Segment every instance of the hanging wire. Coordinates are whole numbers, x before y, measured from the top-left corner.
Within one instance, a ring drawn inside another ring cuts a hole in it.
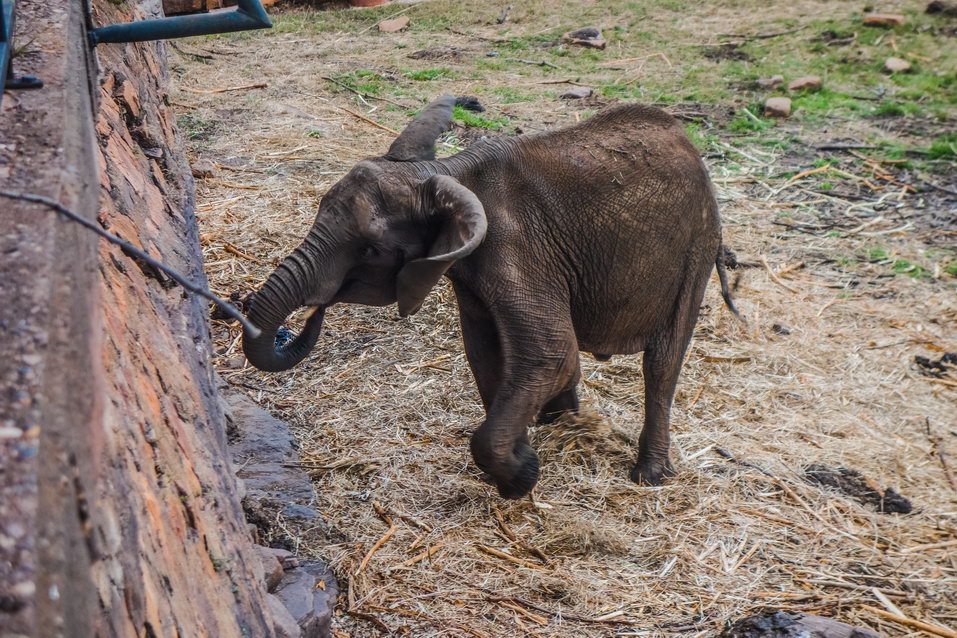
[[[255,338],[261,336],[261,331],[248,320],[236,307],[209,291],[206,287],[192,282],[177,271],[151,257],[146,253],[118,237],[108,232],[57,202],[41,195],[0,190],[0,196],[12,199],[42,204],[56,211],[68,219],[77,223],[107,240],[119,246],[126,252],[138,258],[167,275],[187,290],[211,301],[221,308],[227,314],[240,322],[249,337]]]

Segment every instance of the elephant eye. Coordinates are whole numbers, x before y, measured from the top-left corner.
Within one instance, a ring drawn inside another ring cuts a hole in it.
[[[372,258],[378,256],[380,252],[377,247],[371,244],[367,244],[361,251],[361,256],[367,259]]]

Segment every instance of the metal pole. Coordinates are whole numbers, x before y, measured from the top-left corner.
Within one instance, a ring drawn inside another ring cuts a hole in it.
[[[92,47],[102,43],[118,43],[179,38],[200,35],[223,33],[273,27],[270,20],[259,0],[239,0],[236,10],[223,10],[214,12],[132,22],[107,26],[94,29],[88,33]]]

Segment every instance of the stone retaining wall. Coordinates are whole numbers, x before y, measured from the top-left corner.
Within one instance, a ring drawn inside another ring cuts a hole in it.
[[[226,446],[224,414],[211,371],[207,305],[157,272],[39,205],[1,200],[0,209],[0,300],[0,384],[0,413],[0,636],[270,637],[276,635],[259,552],[254,551]],[[71,0],[18,0],[18,42],[34,41],[14,63],[18,72],[42,76],[45,89],[5,95],[0,115],[0,189],[38,193],[57,200],[198,281],[205,281],[194,210],[193,184],[169,108],[164,104],[167,81],[165,43],[102,44],[91,59],[85,44],[84,3]],[[159,0],[92,0],[92,23],[102,25],[159,15]]]

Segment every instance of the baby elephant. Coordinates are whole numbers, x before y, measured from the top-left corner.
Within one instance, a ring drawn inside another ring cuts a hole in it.
[[[722,293],[732,309],[720,257],[721,239],[719,213],[705,166],[678,123],[660,109],[634,104],[610,108],[575,126],[538,135],[483,140],[453,157],[435,160],[435,141],[450,125],[455,98],[447,94],[429,104],[396,139],[384,156],[361,161],[322,198],[315,222],[302,244],[276,269],[251,300],[248,317],[263,333],[258,339],[245,333],[242,348],[251,364],[265,371],[282,371],[300,362],[317,342],[325,308],[338,302],[381,306],[397,302],[400,316],[414,314],[443,274],[451,280],[457,298],[466,353],[487,415],[470,439],[475,464],[491,477],[503,498],[518,498],[530,492],[539,476],[539,457],[529,444],[527,428],[536,418],[544,423],[578,408],[579,350],[607,356],[644,352],[645,418],[631,480],[655,486],[673,472],[669,460],[669,413],[684,353],[691,338],[711,269],[717,262]],[[280,346],[274,337],[288,315],[301,306],[317,306],[298,337]]]

